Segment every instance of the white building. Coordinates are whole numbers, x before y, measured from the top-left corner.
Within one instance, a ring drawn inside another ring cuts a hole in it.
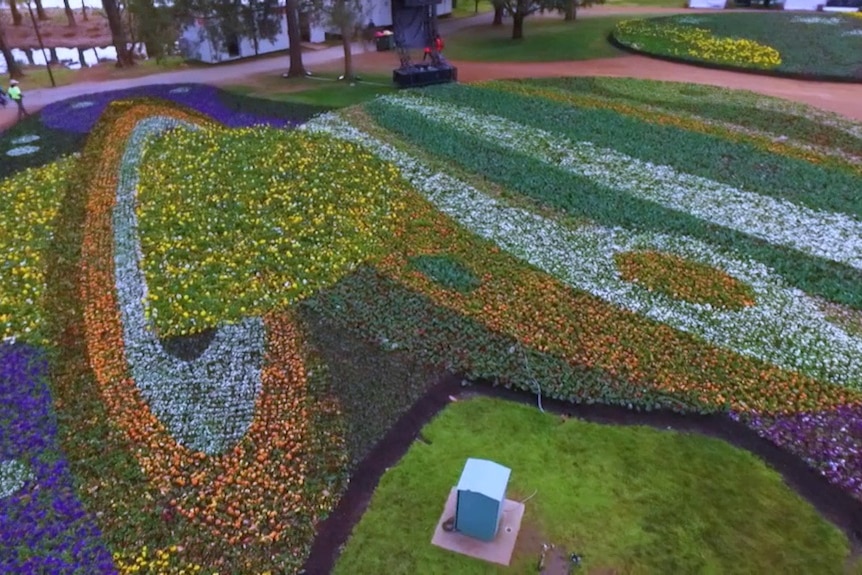
[[[235,36],[226,38],[223,43],[214,41],[209,29],[218,25],[217,20],[201,17],[196,18],[182,29],[179,41],[179,50],[186,59],[199,61],[207,63],[216,63],[254,56],[288,49],[290,45],[287,30],[287,21],[284,9],[279,8],[280,30],[273,39],[259,37],[256,50],[254,38],[245,36]],[[307,25],[303,31],[304,38],[311,42],[318,43],[325,41],[325,31],[321,26]]]

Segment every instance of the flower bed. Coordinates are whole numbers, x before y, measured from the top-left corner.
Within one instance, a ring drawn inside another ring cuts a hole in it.
[[[230,127],[245,127],[255,125],[267,125],[281,127],[295,126],[323,110],[319,107],[299,105],[279,105],[274,102],[243,97],[238,97],[211,86],[196,84],[168,84],[144,86],[122,90],[102,92],[78,97],[46,106],[40,113],[41,122],[51,129],[80,133],[89,132],[110,102],[133,98],[155,98],[170,101],[195,110]]]
[[[108,104],[79,155],[2,180],[12,199],[2,211],[9,266],[26,270],[26,283],[0,283],[10,320],[4,337],[46,344],[51,365],[50,399],[15,375],[0,383],[55,407],[31,418],[69,468],[60,471],[74,486],[66,494],[77,504],[72,563],[122,572],[299,572],[321,521],[342,495],[349,471],[442,369],[567,401],[693,412],[727,412],[807,461],[834,483],[861,498],[860,470],[851,455],[862,448],[858,411],[862,401],[862,338],[828,321],[811,293],[851,311],[862,309],[859,214],[858,126],[836,122],[828,129],[845,134],[838,150],[806,127],[777,142],[763,129],[744,129],[688,107],[654,114],[655,105],[628,84],[602,86],[625,94],[613,100],[574,92],[564,82],[518,82],[476,87],[445,87],[385,98],[342,115],[317,118],[296,134],[267,127],[224,129],[200,112],[153,100]],[[0,504],[31,493],[40,473],[25,449],[0,453]],[[0,402],[0,424],[17,420],[13,400]],[[43,141],[16,134],[14,146],[41,146]],[[775,105],[765,114],[780,114],[792,125],[791,112]],[[9,352],[0,364],[23,373]],[[19,547],[38,545],[20,533]]]
[[[43,255],[51,240],[53,223],[62,200],[65,183],[74,162],[70,160],[64,160],[41,167],[26,170],[4,181],[2,192],[4,197],[0,207],[0,342],[17,336],[41,344],[46,343],[42,330],[44,323],[42,300],[43,296],[46,270]]]
[[[74,481],[57,440],[57,432],[50,393],[45,382],[47,367],[44,357],[33,348],[19,345],[0,344],[0,398],[3,408],[0,412],[0,549],[0,569],[4,573],[114,573],[111,556],[101,542],[99,530],[76,497]]]
[[[397,198],[404,192],[395,170],[351,144],[269,129],[181,131],[147,144],[137,189],[144,272],[147,277],[147,313],[161,336],[181,335],[214,326],[219,322],[237,322],[298,300],[332,282],[381,249],[381,242],[397,213]]]
[[[625,21],[618,24],[613,33],[614,40],[625,47],[648,54],[673,58],[689,62],[760,71],[769,71],[816,79],[862,81],[862,20],[846,15],[806,15],[790,13],[739,14],[689,15]]]

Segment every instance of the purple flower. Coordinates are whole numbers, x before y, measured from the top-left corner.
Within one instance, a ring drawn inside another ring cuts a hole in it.
[[[109,103],[118,100],[147,97],[167,99],[200,112],[230,127],[246,127],[254,125],[263,125],[286,128],[299,125],[310,116],[310,108],[298,106],[294,112],[289,104],[267,106],[271,110],[279,110],[276,114],[258,114],[248,110],[240,98],[229,98],[220,90],[214,87],[200,84],[170,84],[166,85],[150,85],[122,90],[103,92],[77,97],[52,104],[41,110],[41,121],[49,128],[85,134],[91,130]]]
[[[1,344],[0,349],[0,463],[25,472],[19,474],[20,484],[12,483],[13,491],[0,499],[0,573],[70,573],[93,574],[116,573],[110,554],[102,543],[99,529],[90,519],[76,495],[69,467],[59,448],[56,423],[49,391],[45,382],[46,362],[38,351],[28,346]]]
[[[732,414],[733,418],[746,424],[761,436],[804,459],[807,463],[816,469],[832,483],[841,486],[857,498],[862,499],[862,405],[843,406],[829,411],[772,416],[763,415],[756,412],[737,414]]]

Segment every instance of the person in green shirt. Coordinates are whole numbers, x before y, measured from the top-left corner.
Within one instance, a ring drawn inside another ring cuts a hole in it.
[[[18,108],[18,119],[19,121],[25,117],[30,116],[23,105],[23,96],[18,81],[14,79],[10,81],[10,86],[7,92],[9,98],[17,104]]]

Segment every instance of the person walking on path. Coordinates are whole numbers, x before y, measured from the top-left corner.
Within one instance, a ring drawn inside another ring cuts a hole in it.
[[[24,107],[23,102],[23,96],[18,81],[14,79],[10,81],[10,86],[7,92],[9,98],[17,104],[18,110],[18,119],[19,121],[25,117],[29,116],[29,114]]]

